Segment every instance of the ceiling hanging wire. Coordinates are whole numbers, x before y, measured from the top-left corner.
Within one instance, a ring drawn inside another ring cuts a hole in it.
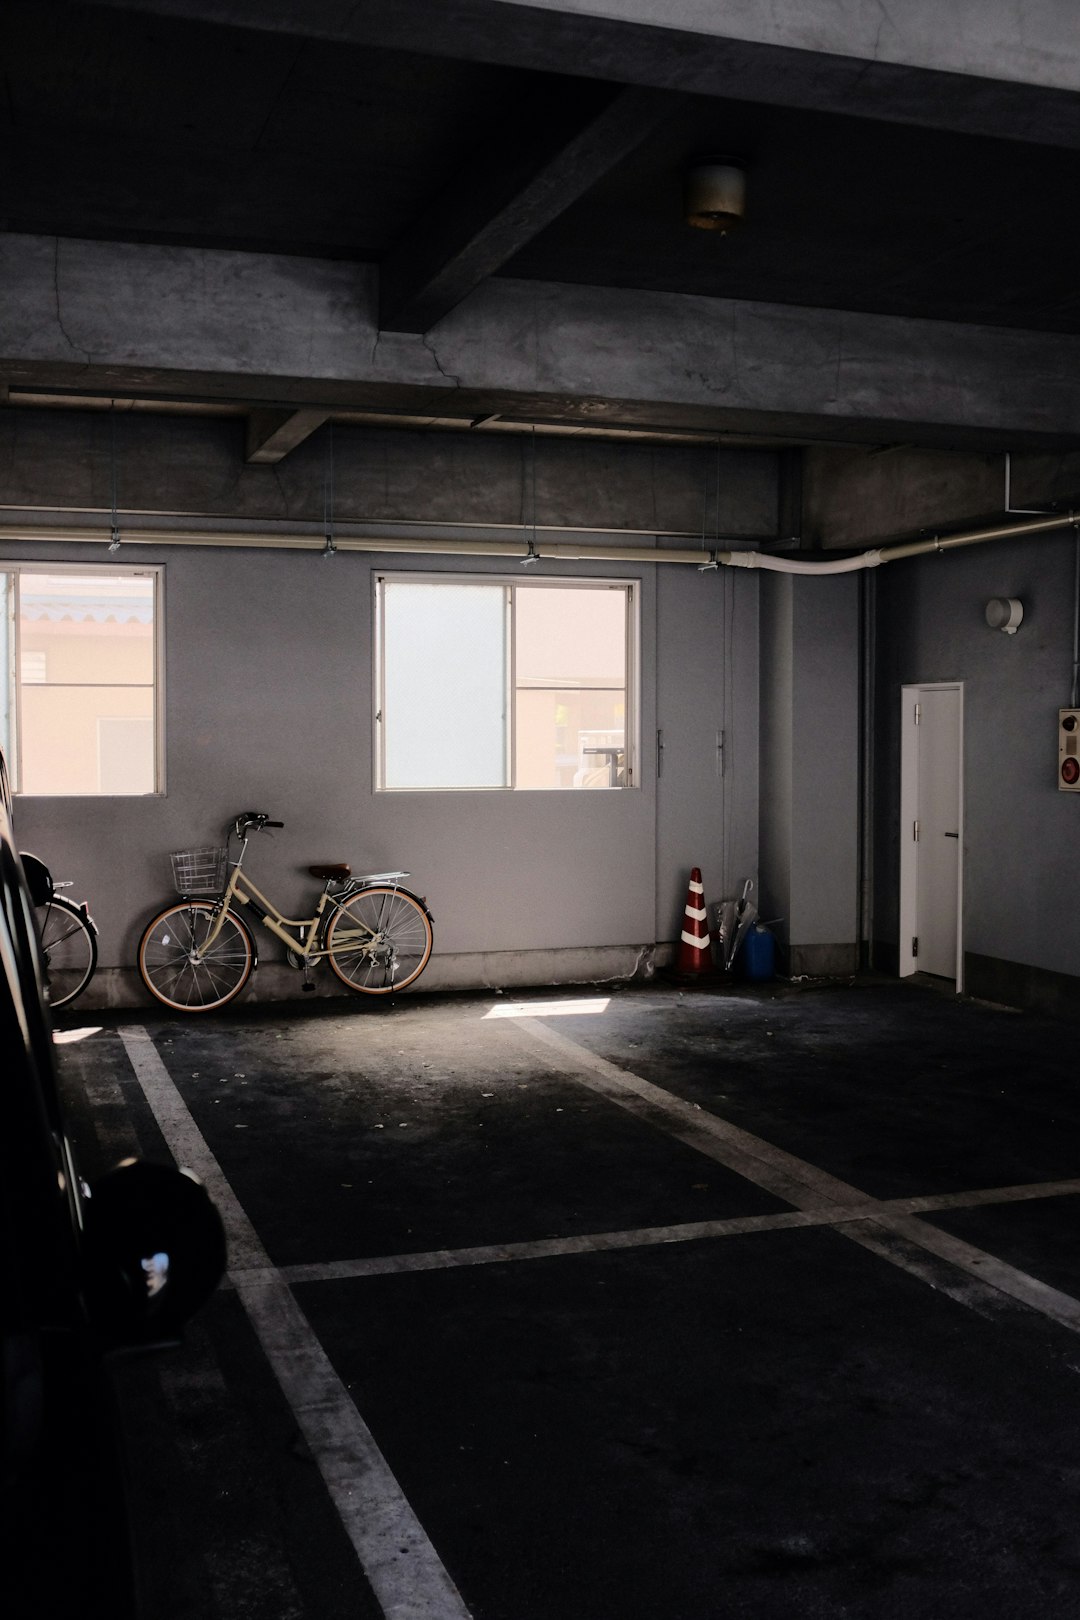
[[[536,431],[534,426],[531,430],[529,464],[525,478],[526,488],[531,484],[531,500],[527,503],[523,501],[523,506],[531,505],[531,536],[527,538],[527,553],[520,561],[520,565],[524,567],[537,564],[541,559],[537,547],[536,471]]]
[[[720,494],[721,438],[718,434],[717,442],[715,509],[715,543],[709,553],[708,560],[699,565],[698,572],[703,572],[719,569],[719,526]],[[703,512],[702,535],[702,553],[705,549],[705,533],[707,525],[708,497],[708,468],[706,462],[705,487],[705,508]]]
[[[337,549],[334,538],[334,454],[333,423],[332,418],[327,425],[327,452],[324,468],[324,546],[322,554],[325,559],[336,555]]]
[[[716,444],[716,476],[715,499],[715,516],[714,531],[716,547],[719,548],[720,527],[721,479],[722,457],[722,447],[720,435],[718,433]]]
[[[110,471],[111,517],[110,539],[108,549],[112,554],[120,549],[121,541],[118,523],[117,496],[116,410],[115,399],[110,402]]]

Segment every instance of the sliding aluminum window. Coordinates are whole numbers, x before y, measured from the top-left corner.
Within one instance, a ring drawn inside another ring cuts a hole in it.
[[[511,580],[488,576],[381,574],[375,580],[376,649],[375,726],[376,787],[381,791],[480,789],[557,790],[629,788],[636,784],[637,587],[626,581]]]
[[[163,791],[162,728],[161,569],[0,563],[0,596],[3,606],[0,646],[5,674],[0,702],[0,737],[16,791],[30,795],[144,795]]]

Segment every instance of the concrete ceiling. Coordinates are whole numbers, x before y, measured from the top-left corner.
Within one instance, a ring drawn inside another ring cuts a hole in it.
[[[295,33],[216,26],[199,19],[33,0],[8,0],[0,17],[5,92],[0,111],[5,156],[0,229],[13,232],[264,251],[390,264],[402,279],[431,251],[449,189],[474,218],[507,209],[563,147],[610,106],[612,83],[510,65],[303,36],[304,7],[294,7]],[[628,287],[1070,332],[1080,331],[1080,283],[1068,208],[1080,185],[1080,150],[1000,138],[795,106],[668,91],[645,106],[640,98],[583,183],[568,177],[549,205],[518,224],[521,245],[494,273],[561,282]],[[693,230],[682,219],[682,175],[694,156],[717,151],[741,157],[749,175],[747,222],[729,236]],[[936,76],[924,75],[923,103],[909,112],[932,118]]]
[[[0,12],[1,233],[26,238],[173,246],[378,266],[375,324],[382,333],[432,333],[477,290],[515,281],[835,312],[1039,334],[1080,335],[1080,265],[1068,211],[1080,178],[1080,114],[1076,92],[1046,45],[995,74],[926,67],[915,49],[881,47],[844,54],[820,27],[809,46],[683,25],[684,0],[651,10],[672,27],[630,19],[643,6],[428,0],[103,0],[85,5],[8,0]],[[682,175],[693,158],[718,151],[738,159],[748,171],[747,220],[728,236],[691,229],[682,217]],[[645,409],[625,413],[625,425],[648,426]],[[734,3],[711,8],[721,19],[747,10]],[[488,397],[482,388],[469,405],[482,417]],[[836,10],[808,0],[803,17]],[[680,425],[708,432],[706,417]],[[315,414],[330,396],[305,399]]]

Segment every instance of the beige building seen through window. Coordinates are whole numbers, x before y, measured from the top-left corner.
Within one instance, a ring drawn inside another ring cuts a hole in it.
[[[47,571],[22,565],[0,567],[0,587],[4,597],[5,689],[0,734],[18,792],[45,795],[142,795],[158,791],[158,571],[115,568],[79,571]]]

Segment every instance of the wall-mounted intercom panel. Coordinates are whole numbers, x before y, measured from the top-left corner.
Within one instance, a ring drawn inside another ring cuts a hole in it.
[[[1059,709],[1058,748],[1058,788],[1063,791],[1080,792],[1080,709]]]

